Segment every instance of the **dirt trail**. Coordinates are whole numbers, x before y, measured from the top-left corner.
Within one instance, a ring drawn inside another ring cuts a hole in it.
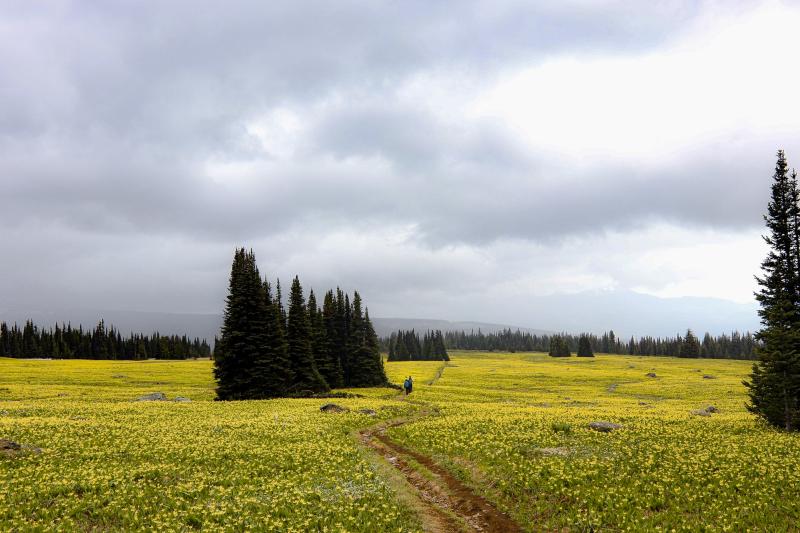
[[[443,365],[438,369],[437,373],[434,378],[430,381],[429,381],[427,385],[431,386],[435,385],[437,381],[441,378],[444,371],[447,366],[449,366],[449,362],[445,361]]]
[[[360,440],[363,445],[376,451],[404,476],[405,480],[414,487],[422,503],[423,519],[426,530],[439,533],[474,531],[493,533],[512,533],[521,531],[520,527],[483,497],[476,494],[467,486],[433,461],[430,457],[405,447],[391,440],[386,434],[387,427],[396,427],[412,421],[407,419],[399,419],[360,431]],[[414,420],[427,416],[430,412],[422,411]],[[416,468],[409,463],[416,462]]]

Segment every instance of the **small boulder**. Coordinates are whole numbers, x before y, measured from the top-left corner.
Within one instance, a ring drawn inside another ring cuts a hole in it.
[[[191,402],[191,399],[184,397],[183,397],[177,396],[179,397],[176,397],[171,401],[176,402]]]
[[[704,408],[705,409],[694,410],[690,413],[694,414],[692,415],[708,417],[713,413],[717,413],[720,411],[715,406],[711,405]]]
[[[377,415],[376,411],[373,410],[368,408],[362,408],[358,410],[358,413],[372,417],[376,416]]]
[[[553,447],[549,448],[538,448],[535,450],[543,455],[548,456],[552,456],[565,457],[570,455],[572,450],[566,447]]]
[[[598,421],[589,423],[588,427],[593,430],[600,432],[608,433],[623,427],[622,425],[605,421]]]
[[[716,376],[711,375],[707,374],[705,374],[704,376],[703,374],[703,379],[717,379]]]
[[[347,408],[333,403],[329,403],[320,407],[320,411],[327,413],[340,413],[347,412],[350,410]]]
[[[166,401],[167,399],[165,394],[161,392],[154,392],[156,393],[151,393],[140,397],[135,400],[137,401]]]
[[[0,439],[0,455],[4,455],[8,457],[31,453],[38,455],[42,453],[41,449],[36,447],[26,445],[22,445],[13,441],[5,439]]]
[[[652,372],[646,374],[646,377],[652,378],[656,378],[657,377],[656,373]]]
[[[15,442],[5,439],[0,439],[0,450],[4,450],[17,451],[21,450],[21,445]]]

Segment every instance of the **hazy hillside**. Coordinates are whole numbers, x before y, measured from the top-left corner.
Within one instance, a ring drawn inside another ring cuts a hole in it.
[[[701,335],[705,330],[716,334],[733,330],[754,331],[759,327],[755,304],[740,304],[724,300],[705,298],[674,298],[668,299],[626,291],[600,292],[540,297],[530,300],[528,307],[517,316],[497,314],[507,322],[452,321],[437,319],[403,318],[372,318],[378,335],[385,336],[399,329],[458,331],[480,330],[490,332],[508,328],[538,333],[561,331],[576,333],[586,331],[598,333],[612,329],[622,336],[666,336],[684,332],[689,326]],[[113,324],[124,333],[132,331],[149,333],[156,330],[164,334],[186,334],[211,340],[218,334],[222,319],[221,314],[168,313],[110,310],[87,310],[67,309],[43,311],[6,309],[0,311],[0,321],[20,323],[30,317],[39,325],[51,325],[57,321],[93,327],[102,316],[108,324]],[[478,314],[480,310],[464,310],[464,314]]]
[[[397,318],[374,318],[373,320],[376,331],[379,336],[387,336],[399,329],[406,330],[414,329],[417,331],[436,330],[449,331],[461,331],[480,330],[485,333],[493,332],[505,329],[519,330],[529,332],[535,334],[545,334],[552,331],[510,325],[468,321],[452,321],[432,319]]]

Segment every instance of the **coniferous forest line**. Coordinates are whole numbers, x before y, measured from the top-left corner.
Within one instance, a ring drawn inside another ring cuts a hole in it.
[[[25,358],[82,359],[128,360],[205,358],[210,356],[211,350],[206,340],[197,338],[191,339],[184,335],[162,335],[157,332],[147,335],[130,333],[128,337],[124,337],[113,325],[106,327],[102,319],[93,330],[84,330],[81,326],[74,328],[69,324],[57,324],[49,329],[40,328],[28,319],[21,330],[16,324],[10,327],[4,322],[0,323],[0,357]]]
[[[380,386],[388,384],[384,370],[377,336],[358,292],[354,292],[352,299],[338,288],[327,292],[320,308],[312,289],[306,302],[298,276],[294,278],[290,291],[288,311],[283,307],[279,281],[275,286],[274,296],[270,283],[261,278],[253,252],[241,248],[236,251],[232,265],[221,336],[215,343],[214,358],[214,375],[217,382],[217,395],[219,400],[234,400],[313,395],[328,392],[331,388]]]
[[[612,330],[599,336],[594,334],[570,334],[540,335],[518,330],[505,329],[501,331],[489,333],[471,331],[445,332],[445,345],[452,350],[508,351],[512,352],[521,351],[550,352],[553,347],[553,340],[559,338],[557,351],[563,356],[570,352],[578,352],[581,337],[587,338],[592,353],[606,353],[653,356],[694,357],[724,359],[739,359],[752,360],[757,358],[756,349],[759,344],[753,334],[736,332],[716,336],[706,333],[701,341],[689,329],[685,335],[665,338],[648,336],[626,340],[618,338]]]
[[[449,361],[443,334],[440,330],[426,332],[420,341],[419,335],[413,329],[409,331],[399,330],[383,342],[383,347],[388,353],[387,361],[416,361],[439,360]]]

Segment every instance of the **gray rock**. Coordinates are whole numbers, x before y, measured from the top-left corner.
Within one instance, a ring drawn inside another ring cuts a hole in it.
[[[6,450],[17,451],[21,450],[22,446],[15,442],[5,439],[0,439],[0,450]]]
[[[347,412],[350,410],[347,408],[333,403],[329,403],[320,407],[320,411],[327,413],[340,413]]]
[[[5,439],[0,439],[0,454],[9,457],[31,453],[38,455],[42,453],[41,449],[33,446],[26,445],[22,445],[13,441]]]
[[[652,372],[646,374],[646,377],[652,378],[656,378],[657,377],[656,373]]]
[[[373,410],[368,408],[363,408],[358,410],[358,413],[373,417],[377,415],[376,411]]]
[[[714,406],[707,406],[705,409],[706,412],[711,413],[715,413],[719,412],[718,408],[717,408]]]
[[[154,392],[156,393],[151,393],[140,397],[135,400],[137,401],[166,401],[167,399],[165,394],[161,392]]]
[[[691,412],[693,415],[705,417],[709,417],[710,413],[704,409],[697,409],[699,410],[694,410]]]
[[[703,379],[717,379],[716,376],[711,375],[707,374],[705,374],[704,376],[703,374]]]
[[[190,402],[193,400],[189,399],[189,398],[177,396],[179,397],[176,397],[171,401],[176,402]]]
[[[623,427],[622,425],[605,421],[598,421],[589,423],[588,427],[593,430],[607,433],[619,429]]]

